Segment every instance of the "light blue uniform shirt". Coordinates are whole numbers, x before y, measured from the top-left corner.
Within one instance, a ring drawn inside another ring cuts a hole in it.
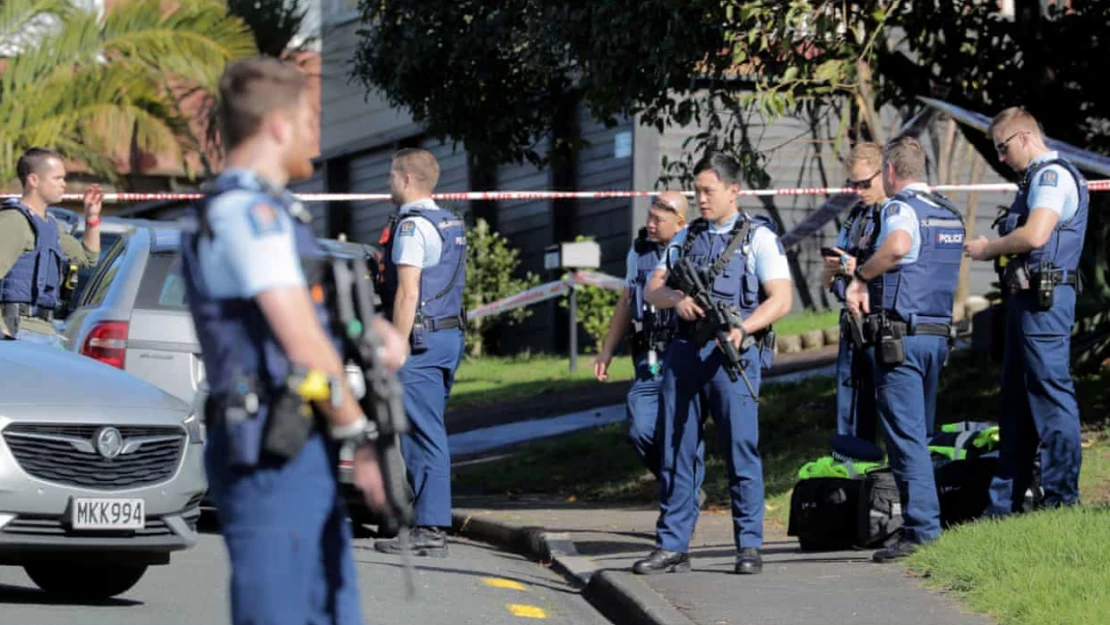
[[[200,238],[198,246],[199,268],[211,296],[217,298],[250,298],[275,287],[305,286],[306,282],[297,250],[293,220],[285,210],[255,191],[236,190],[222,194],[209,205],[207,218],[213,236]]]
[[[1061,223],[1065,223],[1074,217],[1078,209],[1079,197],[1077,182],[1067,169],[1057,164],[1043,167],[1030,181],[1027,199],[1027,204],[1031,212],[1038,208],[1046,208],[1057,214]],[[1059,158],[1058,151],[1050,151],[1030,161],[1030,166],[1043,162]]]
[[[903,231],[911,236],[911,250],[899,261],[899,265],[912,263],[916,261],[920,252],[921,242],[920,225],[915,211],[906,203],[898,199],[890,198],[884,204],[881,210],[882,229],[875,243],[874,249],[878,250],[893,231]],[[906,185],[905,189],[928,192],[930,187],[925,183],[913,183]],[[921,200],[934,205],[937,205],[924,197],[919,196]]]
[[[792,280],[788,261],[777,235],[768,228],[760,227],[754,229],[751,242],[751,253],[746,260],[748,270],[754,272],[760,283],[779,279]],[[688,228],[677,233],[668,246],[665,254],[655,269],[669,269],[671,263],[678,260],[688,233]],[[710,223],[708,232],[713,236],[728,236],[740,214],[719,226]],[[743,253],[742,246],[735,253]]]
[[[436,266],[439,262],[442,254],[442,239],[435,225],[427,219],[419,217],[407,217],[399,221],[394,239],[391,260],[396,265],[407,265],[423,269]],[[432,199],[424,199],[402,205],[399,209],[401,215],[412,213],[421,209],[433,209],[437,207]]]

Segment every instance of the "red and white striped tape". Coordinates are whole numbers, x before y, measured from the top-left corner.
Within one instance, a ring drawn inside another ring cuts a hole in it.
[[[515,201],[555,199],[598,199],[652,197],[659,191],[604,190],[600,191],[487,191],[449,192],[434,194],[432,198],[438,201]],[[798,188],[741,189],[739,196],[773,196],[830,195],[850,193],[858,193],[855,189],[827,187],[796,187]],[[157,201],[196,200],[204,196],[199,193],[104,193],[104,201],[110,203]],[[297,198],[305,202],[344,201],[389,201],[391,196],[387,193],[297,193]],[[949,193],[980,192],[1012,192],[1017,190],[1017,185],[1010,183],[935,185],[929,188],[935,191]],[[1088,181],[1088,191],[1110,191],[1110,179]],[[63,200],[82,200],[81,194],[65,194]],[[12,194],[3,194],[0,198],[19,197]],[[693,196],[694,192],[684,190],[683,195]]]

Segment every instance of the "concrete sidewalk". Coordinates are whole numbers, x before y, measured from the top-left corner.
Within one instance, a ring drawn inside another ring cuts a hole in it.
[[[691,546],[692,572],[638,577],[630,572],[633,562],[647,555],[653,547],[657,509],[572,504],[549,498],[456,497],[454,516],[456,533],[529,556],[554,568],[582,587],[587,599],[615,623],[663,625],[891,625],[988,625],[991,620],[963,611],[952,598],[925,589],[898,564],[875,564],[870,561],[871,551],[803,553],[785,532],[768,527],[764,548],[764,569],[761,575],[739,576],[732,573],[736,553],[728,510],[702,511]]]

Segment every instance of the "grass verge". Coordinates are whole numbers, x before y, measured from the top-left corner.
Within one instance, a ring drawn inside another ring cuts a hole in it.
[[[814,330],[821,330],[838,327],[839,323],[839,310],[830,310],[828,311],[806,311],[788,315],[774,324],[774,330],[779,337],[805,333]]]
[[[1110,518],[1110,506],[1044,511],[1001,521],[983,521],[964,525],[946,532],[936,544],[912,555],[908,562],[910,569],[928,577],[925,584],[959,595],[972,610],[989,614],[1005,625],[1102,625],[1110,618]]]
[[[449,403],[450,408],[462,408],[485,404],[490,404],[543,394],[563,392],[582,385],[597,384],[593,374],[593,354],[579,355],[576,373],[569,373],[569,359],[564,356],[483,357],[463,361],[458,368]],[[631,380],[634,373],[631,360],[626,354],[614,358],[610,367],[610,380],[615,381]]]

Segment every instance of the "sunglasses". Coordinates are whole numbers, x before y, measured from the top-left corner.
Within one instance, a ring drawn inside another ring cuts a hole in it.
[[[998,154],[1002,154],[1006,152],[1008,148],[1008,143],[1018,136],[1026,131],[1022,130],[1016,132],[1006,139],[1000,143],[996,143],[994,147],[995,147]]]
[[[882,172],[878,171],[863,180],[853,180],[849,178],[845,182],[845,186],[852,189],[861,190],[869,188],[872,180]]]
[[[653,199],[652,203],[652,207],[656,207],[664,209],[672,212],[677,214],[679,211],[677,207],[670,202],[664,199],[658,197]]]

